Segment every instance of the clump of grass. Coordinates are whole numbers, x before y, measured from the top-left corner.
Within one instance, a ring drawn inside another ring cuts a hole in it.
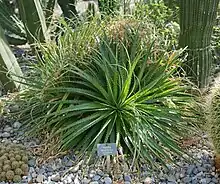
[[[210,139],[213,144],[213,146],[215,153],[215,162],[216,170],[219,171],[220,171],[220,94],[219,77],[217,77],[214,84],[211,89],[209,94],[206,96],[205,109],[205,119],[206,121],[205,128],[209,135]]]
[[[220,115],[220,88],[216,88],[212,90],[212,94],[210,94],[208,105],[208,111],[207,118],[208,128],[209,134],[214,146],[216,154],[220,154]]]

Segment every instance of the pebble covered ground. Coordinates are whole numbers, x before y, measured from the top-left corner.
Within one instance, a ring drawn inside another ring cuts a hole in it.
[[[190,142],[190,146],[187,151],[192,154],[192,156],[198,160],[192,163],[188,163],[182,158],[176,158],[177,167],[171,164],[166,164],[170,171],[165,171],[159,168],[156,170],[151,172],[145,164],[140,168],[139,173],[130,173],[125,159],[121,172],[107,172],[103,169],[101,161],[87,165],[82,161],[77,164],[75,161],[77,154],[67,154],[50,160],[41,165],[37,165],[37,157],[32,155],[29,161],[29,175],[22,178],[22,183],[25,184],[29,183],[62,184],[138,184],[142,184],[140,183],[149,184],[151,183],[160,184],[216,184],[220,183],[220,177],[215,171],[213,156],[212,146],[209,142],[207,136],[204,134],[201,139],[197,139],[196,141],[189,140],[186,144]],[[8,120],[4,117],[0,117],[0,142],[10,142],[22,144],[28,149],[36,147],[40,144],[40,141],[36,139],[29,139],[22,136],[23,132],[19,129],[22,124],[17,121]],[[1,182],[0,184],[6,184],[5,182]]]

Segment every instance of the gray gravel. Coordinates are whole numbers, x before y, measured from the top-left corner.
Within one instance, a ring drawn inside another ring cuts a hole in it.
[[[140,169],[140,173],[133,173],[129,172],[129,160],[119,167],[120,172],[112,170],[108,174],[101,161],[103,160],[97,160],[94,164],[87,165],[82,161],[76,165],[75,161],[78,155],[73,153],[45,162],[43,165],[38,166],[36,161],[37,157],[33,155],[29,160],[29,175],[24,177],[22,181],[23,184],[31,183],[60,184],[111,184],[117,180],[117,183],[130,184],[149,184],[153,183],[158,184],[216,184],[220,183],[219,175],[215,171],[213,156],[212,146],[208,141],[208,137],[204,134],[203,138],[195,145],[188,148],[188,153],[198,160],[198,162],[186,163],[183,158],[176,158],[176,162],[178,166],[171,164],[167,164],[169,171],[159,168],[154,171],[150,171],[147,165],[143,165]],[[1,128],[0,126],[0,142],[11,142],[24,144],[27,148],[34,147],[41,142],[37,139],[30,139],[22,137],[23,132],[19,128],[21,127],[21,123],[17,121],[12,122],[2,117],[0,119]],[[183,156],[187,158],[187,155]]]

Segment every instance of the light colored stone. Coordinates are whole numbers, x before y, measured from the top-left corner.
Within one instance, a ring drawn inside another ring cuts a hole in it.
[[[44,176],[41,174],[39,174],[36,179],[37,182],[39,183],[43,183],[44,179]]]
[[[128,172],[129,171],[129,167],[127,163],[124,163],[123,166],[123,170],[124,172]]]
[[[86,178],[85,177],[82,181],[81,180],[82,184],[89,184],[91,180]]]
[[[36,159],[33,158],[28,161],[28,166],[29,164],[30,168],[33,168],[32,171],[34,171],[34,168],[33,167],[34,167],[36,163]]]
[[[0,137],[7,138],[8,138],[12,135],[9,134],[11,133],[5,132],[1,134]]]
[[[13,128],[9,126],[6,126],[4,129],[5,132],[11,132],[9,131],[13,130]]]
[[[152,183],[152,179],[150,177],[147,177],[146,179],[145,177],[144,184],[151,184]]]
[[[60,181],[61,178],[59,174],[55,175],[52,175],[51,180],[52,181],[56,182]]]
[[[13,128],[18,129],[20,128],[22,124],[20,122],[16,121],[13,125]]]
[[[203,149],[205,150],[200,151],[206,155],[210,155],[210,154],[207,150]]]
[[[109,177],[105,177],[104,180],[104,184],[112,184],[112,179]]]
[[[180,173],[179,177],[182,178],[185,176],[183,173]]]
[[[76,165],[72,170],[72,172],[76,173],[79,169],[79,165]]]
[[[67,176],[66,180],[68,184],[71,184],[72,182],[72,177],[71,176]]]
[[[33,178],[30,176],[28,176],[28,184],[30,183],[31,184],[33,182]]]
[[[78,176],[76,176],[74,180],[74,184],[80,184],[80,179],[79,181]]]
[[[90,182],[90,184],[99,184],[99,182],[97,181],[94,181]]]
[[[173,175],[169,175],[167,179],[168,179],[169,182],[175,182],[176,180],[174,176]]]
[[[89,176],[89,178],[92,178],[96,175],[91,173],[90,173]]]
[[[132,181],[130,180],[132,180],[130,175],[126,174],[124,176],[124,180],[130,182]]]
[[[31,174],[32,178],[36,178],[38,175],[34,172]]]
[[[98,181],[101,177],[102,176],[96,175],[91,179],[94,181]]]

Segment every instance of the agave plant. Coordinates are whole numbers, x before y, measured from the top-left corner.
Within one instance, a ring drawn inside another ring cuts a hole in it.
[[[22,86],[17,82],[18,81],[22,78],[23,74],[19,65],[13,53],[10,48],[6,39],[4,35],[4,32],[0,25],[0,81],[3,85],[6,91],[12,91],[15,89],[17,89]]]
[[[45,7],[42,6],[42,1],[40,0],[25,1],[19,0],[16,2],[18,6],[18,13],[19,15],[16,14],[14,9],[11,6],[8,1],[6,1],[0,0],[0,21],[1,25],[4,30],[6,35],[9,42],[9,43],[17,45],[21,44],[25,44],[28,40],[29,43],[33,43],[34,39],[38,38],[39,40],[44,41],[49,39],[47,34],[48,30],[48,26],[50,25],[53,13],[53,11],[56,1],[54,0],[50,0],[45,3]]]
[[[191,96],[186,93],[187,88],[179,77],[174,76],[180,63],[178,59],[179,51],[172,53],[168,57],[163,53],[155,57],[154,49],[154,42],[150,43],[142,44],[141,36],[138,31],[126,28],[123,39],[119,39],[109,36],[104,33],[100,35],[95,47],[87,58],[88,62],[83,69],[79,66],[73,63],[63,64],[54,74],[50,81],[41,79],[41,71],[35,76],[35,79],[27,80],[27,90],[20,94],[21,110],[20,114],[26,128],[34,135],[33,132],[38,134],[43,130],[49,130],[52,136],[59,135],[61,139],[59,145],[61,149],[68,149],[73,148],[78,149],[82,154],[86,151],[95,151],[97,143],[115,143],[119,146],[123,147],[125,153],[133,156],[137,159],[143,159],[147,161],[152,165],[156,165],[155,158],[164,163],[168,160],[172,160],[171,154],[181,154],[182,150],[178,147],[177,141],[184,133],[189,131],[189,125],[184,122],[182,118],[192,100]]]
[[[7,40],[12,44],[25,44],[26,42],[26,35],[24,27],[22,22],[16,15],[14,11],[10,4],[8,6],[8,2],[6,1],[0,0],[0,23],[1,27],[5,30],[5,35],[7,36]]]
[[[49,18],[50,21],[53,14],[53,9],[55,4],[55,0],[49,1],[48,5],[49,6],[47,7],[51,9],[47,9],[45,14],[49,17],[47,17],[45,17],[43,10],[43,8],[40,0],[34,0],[30,1],[18,0],[17,3],[18,1],[19,14],[22,20],[26,31],[27,37],[28,40],[30,44],[34,43],[35,39],[42,41],[40,42],[49,41],[50,39],[48,32],[48,29],[46,21],[47,18]]]

